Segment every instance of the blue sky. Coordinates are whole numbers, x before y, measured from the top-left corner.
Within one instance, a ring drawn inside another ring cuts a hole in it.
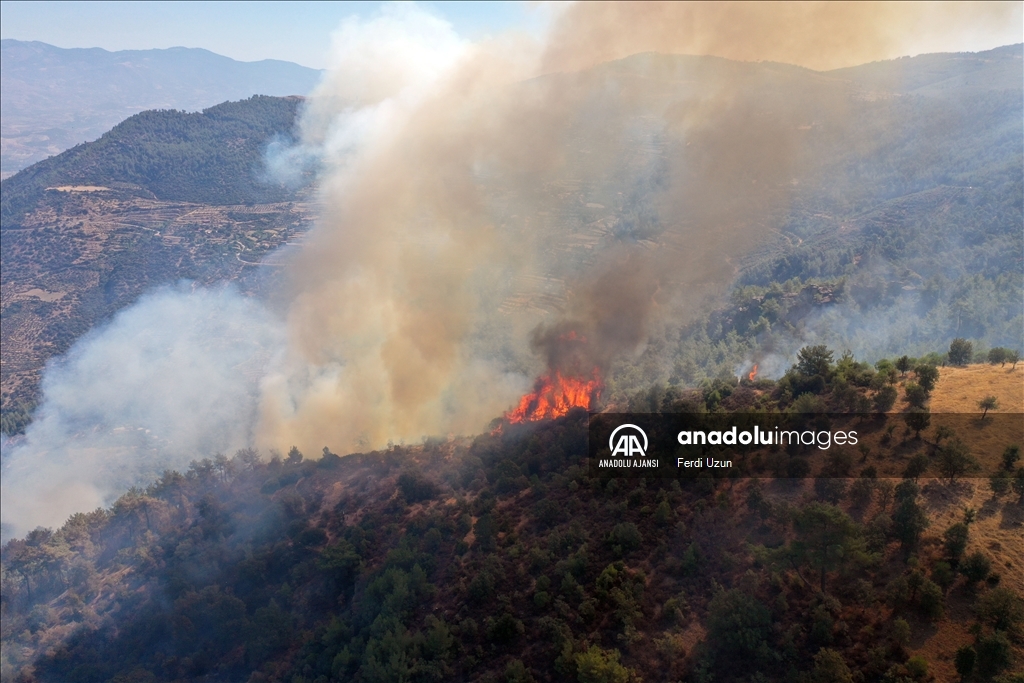
[[[239,60],[281,59],[316,68],[326,67],[332,32],[344,19],[356,15],[365,19],[377,14],[383,2],[32,2],[0,0],[0,37],[41,41],[61,47],[99,47],[111,50],[164,48],[179,46],[204,48]],[[422,8],[449,21],[460,36],[471,40],[510,29],[519,29],[540,36],[561,3],[526,2],[448,2],[435,0],[416,3]],[[937,51],[976,51],[1022,40],[1021,2],[1003,3],[1012,18],[1000,25],[918,26],[906,36],[906,50],[886,57]],[[939,17],[942,9],[959,3],[927,3]],[[961,10],[979,6],[962,3]]]
[[[0,37],[24,40],[37,40],[61,47],[99,47],[111,50],[162,48],[177,46],[200,47],[243,61],[252,61],[269,58],[285,60],[316,68],[326,67],[331,32],[345,18],[355,14],[365,17],[375,14],[381,2],[27,2],[0,1]],[[533,32],[541,30],[548,13],[527,2],[423,2],[418,5],[448,20],[461,36],[472,39],[514,27]]]

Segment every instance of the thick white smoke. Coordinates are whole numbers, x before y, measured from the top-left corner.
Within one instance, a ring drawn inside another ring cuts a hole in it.
[[[151,481],[167,469],[184,469],[191,460],[234,451],[251,443],[256,413],[258,379],[271,358],[283,345],[282,327],[258,302],[241,296],[231,287],[192,291],[190,283],[155,290],[115,316],[110,323],[85,335],[65,356],[52,362],[46,369],[42,387],[43,399],[25,435],[4,442],[0,494],[4,538],[21,534],[37,526],[59,526],[70,514],[106,506],[130,486]]]

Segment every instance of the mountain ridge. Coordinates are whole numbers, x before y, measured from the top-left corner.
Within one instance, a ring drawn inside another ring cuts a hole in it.
[[[95,139],[116,124],[134,114],[151,109],[201,110],[225,101],[242,99],[255,95],[287,96],[308,94],[319,80],[321,71],[279,60],[242,62],[199,48],[171,48],[159,50],[106,51],[101,48],[59,48],[45,43],[3,39],[0,49],[3,61],[0,107],[3,119],[3,172],[6,176],[76,144]]]

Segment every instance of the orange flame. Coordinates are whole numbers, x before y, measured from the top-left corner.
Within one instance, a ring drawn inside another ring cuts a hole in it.
[[[603,385],[594,372],[595,378],[589,381],[571,377],[563,377],[557,370],[554,375],[546,374],[538,379],[532,392],[523,396],[515,409],[506,414],[506,419],[511,423],[517,423],[557,418],[565,415],[573,408],[580,407],[589,409],[599,396]]]
[[[753,381],[755,380],[758,373],[758,366],[755,362],[751,371],[748,375],[748,380]]]

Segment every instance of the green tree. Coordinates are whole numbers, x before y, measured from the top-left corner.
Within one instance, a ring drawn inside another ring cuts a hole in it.
[[[826,573],[850,558],[859,534],[859,527],[851,520],[847,514],[834,505],[816,502],[812,502],[803,508],[797,516],[795,522],[798,537],[792,546],[795,553],[819,572],[820,591],[826,592]]]
[[[977,654],[976,664],[978,672],[982,677],[991,677],[1008,667],[1012,662],[1012,652],[1011,645],[1005,633],[997,631],[989,635],[979,638],[975,646]]]
[[[973,673],[976,660],[976,652],[973,647],[966,645],[962,645],[955,653],[954,663],[957,673],[961,676],[961,680],[965,680]]]
[[[940,445],[942,441],[955,435],[955,432],[947,425],[941,424],[936,428],[934,437],[936,445]]]
[[[928,364],[919,364],[915,369],[915,373],[918,384],[925,389],[929,393],[934,390],[936,384],[939,378],[939,371],[934,365]]]
[[[1000,470],[990,477],[989,482],[990,488],[994,496],[998,497],[1004,495],[1010,490],[1011,484],[1011,478],[1007,472]]]
[[[667,500],[662,500],[655,509],[653,518],[656,524],[660,526],[667,526],[673,521],[673,514],[672,509]]]
[[[938,469],[943,476],[948,478],[951,484],[960,476],[970,471],[978,468],[978,464],[971,455],[970,451],[966,444],[957,437],[953,439],[945,446],[940,449],[938,460]]]
[[[1012,369],[1015,369],[1016,365],[1020,360],[1020,352],[1016,350],[1012,350],[1008,352],[1006,357],[1006,361],[1012,363]]]
[[[1021,458],[1021,450],[1019,445],[1014,444],[1007,447],[1004,451],[1001,457],[1002,464],[1002,468],[1007,471],[1012,471],[1016,463]]]
[[[927,661],[919,655],[908,658],[905,666],[907,671],[914,680],[925,680],[928,674],[928,666]]]
[[[963,522],[957,522],[947,528],[943,535],[944,541],[944,547],[953,567],[957,567],[966,550],[969,539],[969,526]]]
[[[919,440],[921,431],[925,430],[930,424],[931,418],[930,411],[924,408],[916,407],[904,414],[904,420],[908,427],[915,432],[915,438]]]
[[[905,478],[916,480],[927,470],[929,463],[928,457],[922,453],[918,453],[910,460],[903,474]]]
[[[826,379],[831,372],[833,360],[833,353],[826,345],[804,346],[798,353],[797,369],[804,375],[809,376],[813,376],[818,375]]]
[[[752,668],[773,658],[768,639],[771,633],[772,619],[770,610],[757,599],[737,589],[718,590],[710,602],[707,622],[708,636],[707,641],[716,658],[726,662],[726,666]]]
[[[895,364],[895,368],[900,372],[900,376],[905,376],[906,372],[910,370],[912,362],[908,355],[904,355],[896,360]]]
[[[505,669],[504,675],[505,679],[505,683],[535,683],[535,679],[520,659],[513,659],[508,664]]]
[[[917,502],[915,497],[906,497],[899,502],[893,515],[893,531],[897,539],[901,541],[901,546],[905,551],[909,551],[916,547],[921,535],[930,523],[927,515]]]
[[[905,388],[905,397],[908,403],[912,406],[921,409],[925,407],[929,397],[929,393],[925,388],[918,384],[913,382],[908,382]]]
[[[625,555],[640,547],[643,542],[643,536],[634,523],[630,522],[623,522],[615,526],[610,532],[608,538],[608,542],[612,547],[614,552],[618,555]]]
[[[935,563],[932,569],[932,580],[944,590],[948,590],[955,581],[956,575],[950,564],[944,561],[940,561]]]
[[[965,366],[970,363],[973,358],[973,344],[969,341],[963,338],[955,338],[950,345],[948,353],[948,358],[951,365],[958,366]]]
[[[1004,366],[1008,356],[1009,350],[1003,347],[996,347],[989,350],[987,357],[990,364]]]
[[[1011,633],[1015,632],[1018,626],[1024,622],[1024,600],[1010,588],[1000,586],[985,593],[978,601],[976,609],[980,618],[990,624],[994,629]]]
[[[896,388],[891,385],[886,384],[877,390],[873,398],[873,404],[877,413],[885,413],[889,411],[895,403],[898,396],[898,392]]]
[[[991,570],[991,562],[983,553],[977,551],[968,555],[962,562],[959,568],[960,573],[964,576],[968,583],[968,587],[972,587],[977,583],[987,578]]]
[[[814,658],[814,666],[811,676],[812,683],[853,683],[854,679],[851,671],[840,653],[830,648],[821,648]]]
[[[943,614],[945,605],[945,597],[943,591],[938,584],[925,578],[920,588],[918,600],[918,606],[922,614],[930,620],[935,621],[941,618]]]
[[[997,397],[990,395],[988,395],[978,402],[978,407],[983,410],[983,414],[982,419],[984,420],[989,410],[997,409],[999,405]]]

